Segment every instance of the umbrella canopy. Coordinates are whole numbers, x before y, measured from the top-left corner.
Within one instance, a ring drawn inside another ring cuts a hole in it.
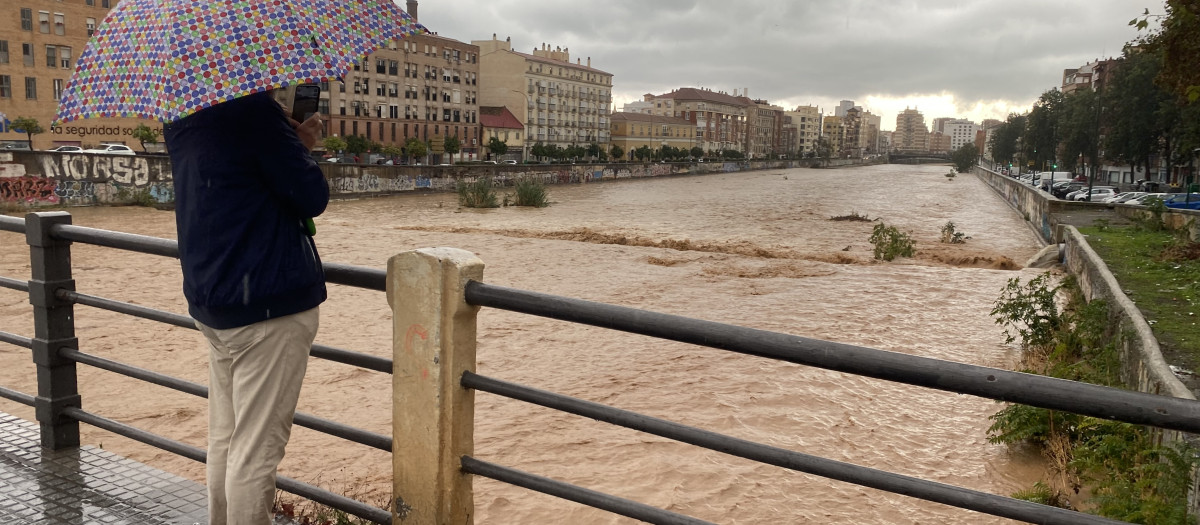
[[[78,60],[74,74],[64,90],[55,122],[95,117],[150,118],[168,123],[210,106],[242,96],[292,84],[342,79],[357,60],[389,42],[426,30],[389,0],[123,0],[106,16]]]

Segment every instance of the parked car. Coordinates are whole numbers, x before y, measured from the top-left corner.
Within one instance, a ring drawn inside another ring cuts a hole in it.
[[[1148,205],[1151,200],[1161,200],[1170,194],[1162,193],[1147,193],[1141,196],[1127,200],[1124,204],[1145,206]]]
[[[1058,188],[1051,193],[1055,196],[1062,199],[1071,200],[1070,194],[1084,188],[1087,184],[1072,181]]]
[[[30,150],[29,144],[23,141],[19,142],[11,142],[0,144],[0,150]]]
[[[79,146],[65,145],[64,145],[53,148],[45,151],[65,153],[76,153],[85,151]]]
[[[1085,189],[1084,189],[1073,199],[1077,201],[1084,201],[1099,202],[1117,195],[1115,188],[1109,187],[1093,187],[1090,191]]]
[[[513,165],[517,164],[517,161],[512,159],[501,160],[501,164],[506,164]]]
[[[1103,201],[1104,202],[1113,204],[1125,202],[1142,196],[1147,194],[1147,192],[1141,192],[1135,191],[1133,192],[1127,192],[1118,194]]]
[[[136,153],[130,148],[128,146],[115,144],[110,144],[106,145],[103,145],[99,148],[83,150],[84,153],[109,154],[122,155],[136,155]]]
[[[1163,199],[1164,204],[1169,208],[1184,209],[1200,209],[1200,193],[1175,193],[1169,195]]]

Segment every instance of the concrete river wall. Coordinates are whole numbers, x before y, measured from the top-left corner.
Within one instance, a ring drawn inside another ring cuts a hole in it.
[[[457,166],[401,166],[321,164],[334,198],[370,196],[420,191],[454,191],[459,183],[489,177],[500,187],[521,178],[533,178],[548,184],[580,183],[635,178],[818,166],[833,167],[862,163],[848,160],[772,160],[715,162],[493,165],[476,164]],[[161,155],[136,155],[66,154],[54,152],[13,151],[0,153],[0,204],[19,207],[113,205],[150,202],[167,205],[174,201],[173,179],[169,158]]]

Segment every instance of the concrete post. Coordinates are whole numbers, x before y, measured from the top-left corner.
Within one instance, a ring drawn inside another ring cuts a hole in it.
[[[40,440],[43,447],[54,450],[79,446],[79,422],[62,414],[64,407],[81,407],[77,384],[76,363],[58,356],[58,349],[79,347],[74,331],[73,304],[57,298],[55,291],[59,289],[75,290],[75,284],[71,275],[70,242],[51,238],[50,230],[53,225],[71,223],[71,215],[65,212],[29,213],[26,217],[27,242],[30,247],[31,277],[29,284],[30,303],[33,307],[35,336],[32,341],[33,358],[36,366],[38,390],[35,400],[35,414],[40,426]]]
[[[468,525],[473,522],[473,500],[471,476],[460,471],[460,457],[473,453],[473,392],[459,385],[463,371],[474,371],[476,367],[476,308],[465,303],[465,286],[469,280],[481,281],[484,265],[473,253],[451,248],[428,248],[399,254],[389,259],[387,269],[387,298],[393,312],[393,525]]]

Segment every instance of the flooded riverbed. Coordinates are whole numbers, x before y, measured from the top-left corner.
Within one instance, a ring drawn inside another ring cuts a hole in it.
[[[450,246],[474,251],[486,263],[485,282],[983,366],[1010,368],[1018,357],[987,314],[1008,278],[1037,275],[1018,266],[1041,247],[1021,218],[972,175],[946,180],[946,167],[875,166],[834,170],[800,169],[551,186],[548,209],[460,210],[453,194],[416,195],[334,202],[318,222],[317,242],[325,261],[383,268],[388,256],[417,247]],[[1029,485],[1042,474],[1038,460],[986,442],[987,417],[1001,407],[995,402],[494,310],[479,313],[479,373],[788,449],[1002,495]],[[476,395],[476,457],[720,523],[1008,523],[975,513],[755,463],[482,393]],[[207,360],[199,333],[77,306],[77,329],[81,350],[206,384]],[[206,408],[200,399],[80,366],[84,408],[198,446],[205,446]],[[73,262],[79,291],[184,313],[178,261],[75,244]],[[377,503],[387,500],[391,467],[388,455],[297,427],[280,473]],[[390,433],[390,376],[323,361],[312,361],[298,409],[381,433]],[[390,351],[390,315],[383,294],[331,285],[317,342],[387,357]],[[485,479],[475,480],[476,524],[632,523],[580,505]],[[71,209],[75,224],[174,238],[173,213],[142,208]],[[84,425],[83,441],[202,481],[203,466]],[[869,238],[875,222],[830,221],[853,212],[911,232],[918,245],[916,258],[874,263]],[[0,384],[27,392],[36,390],[27,350],[0,344]],[[0,328],[32,336],[27,297],[0,289]],[[22,237],[0,232],[0,275],[27,279],[29,261]],[[937,242],[947,220],[971,238],[959,246]],[[31,419],[32,410],[0,400],[0,410]]]

